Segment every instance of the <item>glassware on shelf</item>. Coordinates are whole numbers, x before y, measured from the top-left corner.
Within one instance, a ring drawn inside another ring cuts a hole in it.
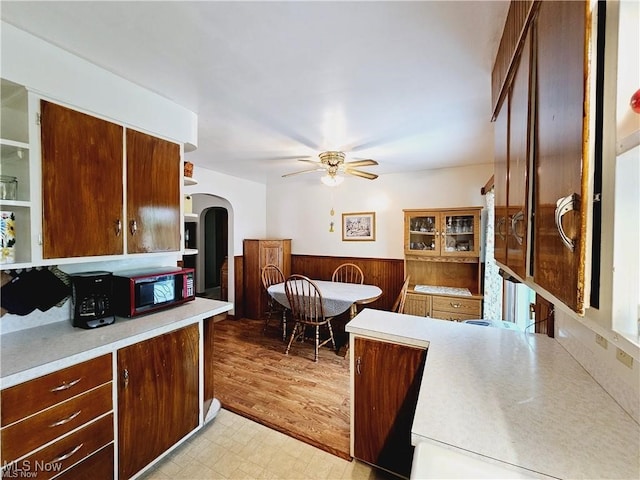
[[[16,176],[0,175],[0,200],[17,200],[17,194],[18,182]]]

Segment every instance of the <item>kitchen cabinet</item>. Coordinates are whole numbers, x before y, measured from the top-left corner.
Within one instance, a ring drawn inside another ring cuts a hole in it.
[[[112,355],[108,354],[2,390],[0,396],[2,402],[1,423],[1,461],[3,468],[3,476],[10,476],[21,471],[35,475],[39,478],[50,478],[58,473],[83,461],[109,445],[113,447],[114,433],[112,390]],[[111,465],[111,470],[99,478],[113,478],[113,454],[110,459],[106,459],[106,466]]]
[[[41,104],[42,188],[43,208],[43,259],[176,251],[180,250],[181,223],[180,219],[181,179],[180,148],[177,144],[130,129],[126,129],[126,162],[122,126],[43,100]],[[126,217],[124,212],[123,169],[126,163]]]
[[[125,253],[122,231],[124,219],[122,210],[123,194],[123,127],[107,121],[43,100],[41,106],[42,192],[43,224],[42,242],[43,258],[64,258],[71,257],[113,255]]]
[[[498,102],[494,113],[495,125],[495,181],[496,201],[495,258],[499,264],[518,279],[543,290],[578,313],[582,313],[588,304],[585,299],[589,284],[590,264],[587,260],[588,212],[592,207],[589,181],[594,140],[590,135],[595,106],[590,103],[590,91],[596,85],[592,71],[595,67],[597,51],[594,47],[595,31],[590,22],[593,14],[590,2],[559,1],[555,2],[535,2],[521,12],[517,33],[508,18],[503,37],[522,39],[513,46],[513,52],[499,50],[496,65],[503,63],[505,58],[512,59],[510,74],[505,75],[504,94],[493,93],[494,98],[503,97],[504,102]]]
[[[409,477],[413,452],[411,441],[411,428],[426,357],[426,349],[413,347],[353,336],[350,350],[352,355],[351,378],[353,395],[352,400],[352,457],[405,477]]]
[[[119,478],[124,480],[130,478],[199,426],[199,325],[191,325],[117,350],[118,437]]]
[[[181,217],[180,219],[182,165],[179,145],[135,130],[127,129],[126,133],[127,195],[127,212],[128,230],[127,253],[142,253],[172,251],[180,251],[181,229]]]
[[[531,31],[527,30],[516,71],[504,102],[497,115],[495,123],[495,211],[494,254],[497,262],[508,267],[521,278],[526,278],[526,259],[529,217],[528,198],[529,193],[530,137],[531,114],[530,91]]]
[[[262,284],[261,273],[262,268],[269,263],[280,267],[286,279],[291,273],[291,239],[245,239],[243,243],[243,258],[244,262],[243,275],[245,306],[245,314],[248,318],[261,319],[267,310],[267,294]]]
[[[535,70],[536,78],[535,102],[536,106],[535,131],[535,193],[533,281],[556,297],[575,311],[582,311],[585,305],[586,270],[586,221],[591,203],[588,193],[588,179],[590,153],[589,122],[595,106],[590,104],[585,86],[590,84],[589,42],[584,40],[593,34],[591,25],[587,25],[588,2],[542,2],[535,24],[537,45]]]
[[[0,192],[0,209],[4,212],[12,212],[14,233],[13,239],[8,239],[3,232],[3,242],[7,241],[0,256],[0,268],[18,268],[31,262],[30,242],[31,238],[31,223],[33,214],[30,181],[30,174],[32,170],[32,161],[29,142],[28,107],[28,94],[26,89],[22,86],[0,78],[1,113],[0,124],[0,171],[2,175],[2,184]],[[18,187],[15,192],[10,192],[6,182],[10,182]]]

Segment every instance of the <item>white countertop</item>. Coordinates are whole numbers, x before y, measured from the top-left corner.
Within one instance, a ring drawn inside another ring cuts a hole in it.
[[[411,345],[429,347],[412,428],[412,445],[425,441],[457,449],[478,458],[485,458],[491,462],[499,461],[548,476],[571,479],[587,479],[640,478],[640,427],[557,341],[546,336],[509,330],[446,321],[366,309],[346,325],[346,331],[353,334]]]
[[[229,311],[232,307],[231,303],[199,298],[166,310],[130,319],[117,316],[114,324],[87,330],[73,327],[71,321],[58,322],[6,334],[0,336],[0,380],[2,389],[22,382],[95,357],[130,344],[198,322],[203,319]]]

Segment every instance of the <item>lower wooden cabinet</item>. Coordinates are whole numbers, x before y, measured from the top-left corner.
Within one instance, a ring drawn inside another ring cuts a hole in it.
[[[199,327],[195,324],[190,326],[122,348],[117,353],[118,379],[118,439],[119,479],[124,480],[133,476],[199,426]]]
[[[433,295],[414,292],[408,292],[405,304],[404,313],[413,315],[429,317],[437,319],[456,321],[460,321],[474,319],[478,319],[482,317],[482,296],[476,296]]]
[[[408,478],[412,464],[413,448],[411,444],[411,428],[426,357],[426,350],[418,348],[362,338],[355,336],[352,351],[354,368],[351,374],[353,393],[353,457],[383,469]]]
[[[2,412],[0,453],[3,477],[12,478],[34,477],[41,479],[49,479],[83,461],[114,441],[114,428],[112,390],[112,355],[108,354],[5,389],[0,392]],[[90,478],[107,479],[114,477],[112,455],[110,471],[107,466],[103,474],[96,474]]]

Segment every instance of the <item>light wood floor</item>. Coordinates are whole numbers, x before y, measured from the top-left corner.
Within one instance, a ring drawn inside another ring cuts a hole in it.
[[[268,331],[263,333],[263,321],[243,319],[238,320],[226,319],[215,324],[214,331],[214,393],[224,408],[248,418],[345,459],[349,459],[349,359],[335,354],[330,348],[322,347],[318,363],[313,362],[313,345],[311,341],[293,344],[289,355],[284,356],[285,346],[276,322],[272,321]]]

